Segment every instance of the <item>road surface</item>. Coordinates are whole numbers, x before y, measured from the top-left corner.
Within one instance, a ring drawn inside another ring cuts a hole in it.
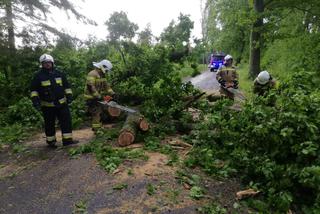
[[[197,76],[190,79],[189,80],[195,87],[205,91],[212,90],[216,90],[218,91],[220,86],[216,79],[216,72],[215,72],[206,71],[201,74]]]

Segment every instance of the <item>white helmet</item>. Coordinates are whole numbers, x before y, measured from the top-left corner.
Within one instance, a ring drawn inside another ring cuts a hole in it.
[[[106,71],[110,71],[112,68],[113,67],[111,62],[110,61],[105,59],[106,60],[103,60],[99,62],[93,62],[93,66],[97,68],[102,70],[105,74]]]
[[[231,59],[232,59],[234,58],[230,55],[226,55],[224,58],[225,61],[227,61]]]
[[[267,83],[270,79],[270,73],[269,75],[268,71],[263,71],[259,73],[256,79],[259,84],[263,85]]]
[[[41,55],[39,59],[40,63],[46,62],[50,62],[54,63],[54,60],[52,56],[48,54],[45,54]]]

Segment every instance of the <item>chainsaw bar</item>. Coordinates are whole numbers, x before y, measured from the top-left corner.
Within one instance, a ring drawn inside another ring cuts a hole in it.
[[[107,106],[119,109],[129,113],[136,113],[137,111],[127,107],[123,106],[120,105],[113,101],[108,101],[110,102],[104,101],[100,101],[98,102],[104,105],[108,105]]]

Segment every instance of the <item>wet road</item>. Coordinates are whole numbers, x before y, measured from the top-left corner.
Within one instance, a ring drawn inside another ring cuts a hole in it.
[[[190,79],[189,80],[195,87],[205,91],[212,90],[219,90],[219,84],[216,79],[216,72],[215,72],[206,71],[201,74],[197,76]]]

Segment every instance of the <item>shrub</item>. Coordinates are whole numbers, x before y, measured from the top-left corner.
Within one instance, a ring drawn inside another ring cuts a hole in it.
[[[9,124],[13,124],[18,123],[25,126],[30,127],[38,128],[42,126],[43,120],[40,112],[38,112],[35,108],[34,109],[31,101],[29,98],[23,97],[25,98],[20,99],[16,104],[9,106],[7,110],[4,115],[4,119],[5,123]]]
[[[208,172],[215,173],[227,170],[226,176],[240,171],[243,179],[247,182],[253,181],[264,192],[270,206],[279,211],[284,212],[288,210],[292,204],[317,208],[317,201],[320,197],[319,181],[320,147],[318,143],[320,139],[320,91],[313,88],[313,74],[303,73],[297,73],[287,82],[282,85],[278,91],[271,92],[269,97],[263,98],[257,97],[246,103],[241,112],[232,112],[225,109],[219,110],[220,106],[212,111],[214,112],[207,120],[200,124],[190,139],[198,145],[193,154],[187,162],[189,166],[200,165]],[[275,107],[268,106],[269,98],[273,96],[277,94],[277,103]]]

